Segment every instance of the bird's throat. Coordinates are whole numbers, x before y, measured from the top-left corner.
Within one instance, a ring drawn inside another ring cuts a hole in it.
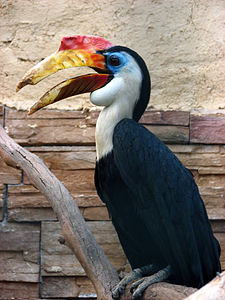
[[[104,105],[104,96],[106,96],[108,105],[103,108],[97,121],[96,128],[96,142],[97,158],[98,160],[103,157],[107,155],[113,148],[113,135],[115,127],[122,119],[127,118],[133,118],[133,113],[136,105],[139,100],[141,88],[142,78],[142,74],[138,66],[132,57],[130,57],[129,60],[132,67],[132,72],[128,67],[124,67],[122,71],[118,75],[114,75],[114,79],[111,80],[107,85],[100,89],[92,93],[91,97],[91,101],[96,100],[96,105]],[[100,99],[101,104],[98,104]]]
[[[96,140],[96,144],[97,160],[105,156],[112,151],[113,147],[113,134],[115,126],[124,118],[132,118],[133,110],[132,106],[130,104],[128,99],[124,98],[122,101],[118,99],[109,106],[108,107],[104,107],[100,114],[96,124],[96,131],[95,136]]]

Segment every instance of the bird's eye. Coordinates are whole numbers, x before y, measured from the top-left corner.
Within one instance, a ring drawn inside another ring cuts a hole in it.
[[[120,59],[119,57],[115,55],[111,55],[109,59],[109,64],[112,66],[119,66],[121,64]]]

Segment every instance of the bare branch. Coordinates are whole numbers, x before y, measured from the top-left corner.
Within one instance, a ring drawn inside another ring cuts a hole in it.
[[[184,299],[187,300],[221,300],[225,299],[225,271],[219,275],[211,281],[209,283],[193,294],[186,298]]]
[[[34,186],[38,188],[46,197],[50,201],[53,208],[58,217],[64,235],[66,240],[82,265],[87,275],[91,280],[95,287],[99,299],[103,299],[112,300],[111,293],[111,289],[119,280],[118,276],[116,271],[108,260],[87,226],[74,200],[62,183],[55,177],[38,157],[20,146],[12,139],[8,136],[2,127],[0,127],[0,147],[6,155],[7,159],[14,161],[24,170]]]

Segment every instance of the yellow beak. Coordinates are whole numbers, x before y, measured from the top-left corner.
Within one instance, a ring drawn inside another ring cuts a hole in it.
[[[106,72],[105,59],[104,55],[97,52],[109,47],[113,44],[101,38],[90,36],[74,36],[72,37],[67,37],[62,39],[60,49],[46,58],[28,71],[19,83],[16,90],[17,91],[29,84],[34,85],[43,79],[60,70],[73,67],[87,66],[98,70],[102,73]],[[45,94],[30,110],[29,114],[33,113],[43,107],[65,98],[82,93],[91,92],[105,85],[112,76],[108,74],[90,74],[67,80],[57,85]]]

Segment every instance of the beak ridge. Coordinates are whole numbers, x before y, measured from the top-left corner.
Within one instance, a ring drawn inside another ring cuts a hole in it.
[[[45,78],[55,73],[60,70],[68,68],[76,67],[81,66],[86,66],[104,70],[105,68],[105,63],[104,56],[88,50],[82,50],[84,49],[78,50],[71,49],[69,50],[57,51],[40,62],[26,73],[22,79],[18,84],[16,89],[17,93],[20,89],[29,84],[33,86]]]
[[[105,63],[105,58],[103,54],[98,53],[98,51],[110,48],[113,44],[102,38],[94,36],[81,36],[78,35],[70,37],[64,37],[58,50],[54,53],[43,60],[27,72],[18,84],[16,90],[18,92],[22,88],[28,84],[33,85],[37,84],[38,82],[62,69],[74,67],[85,66],[90,67],[101,74],[91,74],[67,80],[57,85],[47,92],[31,109],[29,113],[30,114],[47,105],[68,97],[87,92],[91,92],[105,85],[112,77],[112,76],[108,74]]]

